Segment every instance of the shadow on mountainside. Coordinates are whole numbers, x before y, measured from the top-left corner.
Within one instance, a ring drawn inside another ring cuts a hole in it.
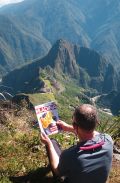
[[[41,183],[39,182],[44,183],[53,183],[54,181],[53,177],[52,176],[48,176],[46,175],[50,172],[50,168],[49,166],[47,167],[43,167],[39,168],[35,171],[33,171],[24,176],[13,177],[9,177],[10,181],[13,183]]]

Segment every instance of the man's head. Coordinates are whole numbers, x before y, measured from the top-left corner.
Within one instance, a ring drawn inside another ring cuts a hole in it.
[[[95,129],[96,125],[98,122],[98,117],[97,113],[96,108],[91,105],[87,104],[83,104],[81,105],[75,109],[73,116],[73,125],[76,126],[80,127],[82,129],[87,131],[91,131]]]

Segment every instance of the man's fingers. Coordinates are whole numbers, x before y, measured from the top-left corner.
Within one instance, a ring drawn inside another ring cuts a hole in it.
[[[60,120],[56,122],[58,125],[62,125],[66,122],[64,122]]]
[[[47,135],[46,134],[42,132],[41,135],[42,140],[43,139],[47,139]]]
[[[44,137],[46,137],[45,133],[41,132],[41,135]]]

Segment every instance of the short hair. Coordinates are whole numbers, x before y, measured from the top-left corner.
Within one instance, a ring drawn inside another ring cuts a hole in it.
[[[88,131],[93,130],[95,129],[96,125],[98,122],[98,116],[97,111],[95,107],[89,104],[83,104],[81,105],[75,109],[74,113],[73,115],[75,120],[74,120],[73,124],[76,125],[81,128]]]

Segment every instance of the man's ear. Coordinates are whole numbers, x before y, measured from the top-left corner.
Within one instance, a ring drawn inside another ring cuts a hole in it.
[[[78,134],[78,126],[77,125],[73,125],[74,131],[75,129],[76,134]]]

